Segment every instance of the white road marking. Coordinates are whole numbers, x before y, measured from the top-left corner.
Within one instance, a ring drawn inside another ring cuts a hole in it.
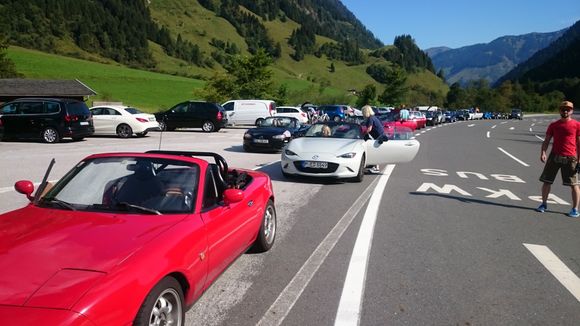
[[[507,122],[502,122],[499,124],[505,124],[509,122]]]
[[[468,127],[472,127],[476,125],[475,124],[469,124]]]
[[[358,325],[362,306],[362,299],[364,292],[367,269],[369,257],[373,236],[375,224],[377,218],[379,206],[388,180],[394,168],[394,165],[388,165],[380,178],[379,182],[375,188],[371,197],[361,224],[350,261],[334,325]]]
[[[314,251],[300,269],[263,316],[257,325],[267,326],[278,325],[282,324],[284,320],[328,255],[333,248],[367,201],[371,196],[380,178],[376,178],[358,198]]]
[[[580,302],[580,278],[576,275],[546,246],[522,243],[566,289]]]
[[[510,127],[509,130],[514,130],[516,128],[514,127]]]
[[[486,137],[489,138],[490,138],[490,131],[487,131]]]
[[[541,137],[537,135],[535,135],[535,137],[543,141],[544,141],[544,138]]]
[[[533,123],[532,122],[531,127],[535,126],[535,123]]]
[[[421,131],[421,134],[423,134],[427,131]]]
[[[264,167],[280,162],[281,162],[281,160],[277,160],[272,162],[260,164],[253,168],[251,169],[253,170],[257,170]]]
[[[497,125],[493,125],[491,128],[491,129],[495,129]]]
[[[530,126],[529,131],[532,132],[533,132],[533,130]]]
[[[526,163],[517,158],[500,147],[498,147],[498,149],[508,156],[524,166],[529,167],[529,164]]]

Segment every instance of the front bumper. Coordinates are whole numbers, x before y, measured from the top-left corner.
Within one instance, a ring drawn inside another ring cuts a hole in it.
[[[315,177],[347,178],[351,178],[357,176],[360,164],[361,157],[358,153],[354,158],[342,158],[329,154],[315,154],[311,153],[300,156],[287,156],[283,151],[281,159],[281,165],[283,172],[288,174]],[[329,166],[325,169],[316,169],[304,167],[305,162],[309,161],[322,162],[327,162]],[[308,159],[315,155],[319,155],[316,160]]]
[[[287,138],[283,140],[277,139],[264,139],[268,141],[267,143],[262,143],[256,142],[256,139],[244,139],[244,147],[254,150],[263,150],[280,151],[290,142],[290,138]]]

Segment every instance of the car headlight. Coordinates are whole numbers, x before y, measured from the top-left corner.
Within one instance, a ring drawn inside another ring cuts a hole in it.
[[[252,134],[246,132],[244,135],[244,139],[252,139],[253,135],[252,137]]]
[[[338,156],[336,157],[343,158],[353,158],[357,155],[356,154],[355,152],[348,152],[350,153],[346,153]]]
[[[282,140],[284,140],[286,138],[290,138],[291,136],[290,132],[287,130],[282,134],[273,136],[273,139]]]
[[[288,149],[285,149],[284,151],[285,155],[290,156],[296,156],[298,155],[294,152]]]

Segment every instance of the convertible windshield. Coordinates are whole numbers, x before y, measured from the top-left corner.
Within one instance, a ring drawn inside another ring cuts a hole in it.
[[[307,137],[322,137],[335,138],[358,139],[362,139],[361,129],[360,125],[352,123],[338,123],[334,124],[330,123],[327,124],[323,123],[319,123],[311,126],[305,135]]]
[[[46,206],[72,210],[89,210],[140,213],[184,213],[193,211],[199,180],[199,165],[181,161],[144,157],[107,157],[89,160],[81,162],[49,191],[38,203],[42,206]]]
[[[288,117],[269,117],[265,119],[264,119],[259,126],[260,127],[271,127],[290,128],[294,128],[295,124],[294,120]]]

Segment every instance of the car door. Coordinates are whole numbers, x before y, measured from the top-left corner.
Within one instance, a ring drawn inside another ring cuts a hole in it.
[[[201,216],[206,226],[207,233],[209,266],[207,284],[209,284],[234,260],[246,250],[255,234],[252,230],[252,226],[256,224],[255,220],[259,215],[257,202],[254,206],[254,198],[245,193],[242,201],[236,203],[224,204],[222,198],[224,187],[220,178],[214,176],[214,173],[208,168],[206,175],[206,180],[204,190]]]
[[[384,136],[378,139],[370,139],[365,141],[366,159],[366,165],[406,163],[412,161],[418,152],[421,144],[415,139],[410,139],[412,136],[412,131],[407,128],[395,128],[392,135],[389,137]],[[384,140],[386,137],[388,140]]]
[[[10,103],[3,106],[0,111],[0,119],[2,119],[2,123],[4,130],[4,136],[17,136],[21,131],[21,125],[23,121],[24,121],[20,111],[20,103],[16,102],[17,103]]]
[[[188,108],[186,118],[186,126],[193,128],[201,127],[204,119],[205,115],[204,116],[205,108],[204,110],[205,103],[199,102],[191,102]]]
[[[188,101],[177,105],[173,107],[173,108],[166,112],[165,119],[166,125],[170,128],[176,128],[185,127],[187,118],[186,118],[189,105]]]

